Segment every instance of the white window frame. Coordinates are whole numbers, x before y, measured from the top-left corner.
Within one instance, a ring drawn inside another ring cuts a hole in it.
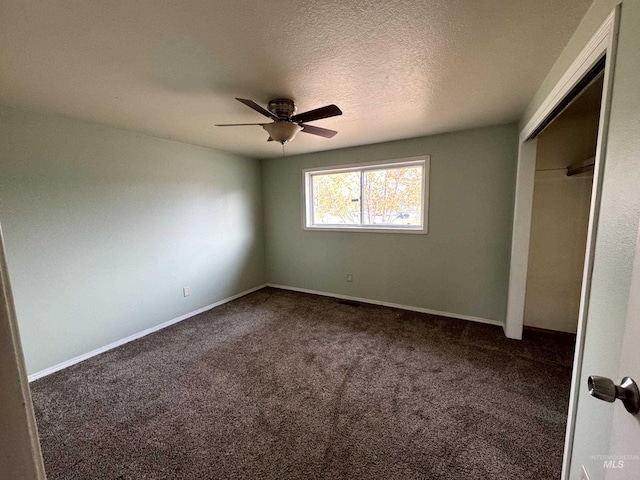
[[[364,232],[387,233],[420,234],[427,234],[429,194],[430,160],[430,155],[412,157],[336,166],[311,168],[303,170],[302,175],[303,182],[302,195],[302,225],[304,230],[318,231]],[[357,171],[377,170],[385,167],[389,168],[413,166],[420,165],[423,169],[422,183],[421,214],[421,225],[416,226],[400,225],[365,225],[317,224],[312,223],[313,216],[312,193],[312,175],[352,172]]]

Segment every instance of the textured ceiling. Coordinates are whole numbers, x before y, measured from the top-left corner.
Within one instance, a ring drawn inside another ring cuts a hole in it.
[[[93,1],[81,0],[39,1],[3,0],[0,4],[0,102],[44,110],[159,136],[261,158],[281,156],[281,148],[259,127],[214,127],[215,123],[262,122],[265,118],[233,99],[247,97],[265,106],[270,98],[285,96],[296,101],[299,113],[334,102],[344,111],[343,116],[316,121],[312,124],[340,131],[332,140],[301,133],[286,149],[291,154],[339,148],[514,121],[518,118],[592,2],[587,0],[433,0],[411,1],[334,0],[307,2],[288,0]]]

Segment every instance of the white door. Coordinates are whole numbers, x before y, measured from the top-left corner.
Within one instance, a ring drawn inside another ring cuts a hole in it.
[[[640,480],[640,413],[634,415],[628,414],[621,401],[616,401],[613,405],[602,402],[602,408],[613,408],[614,410],[610,442],[610,451],[608,456],[602,459],[601,465],[606,474],[604,478],[608,480]],[[618,376],[614,381],[618,384],[623,377],[632,377],[636,382],[640,382],[640,232],[636,244],[636,245],[627,316]],[[590,475],[596,478],[603,478],[596,475]]]

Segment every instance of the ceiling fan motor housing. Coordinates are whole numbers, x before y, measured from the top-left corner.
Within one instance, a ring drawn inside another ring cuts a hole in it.
[[[268,110],[282,120],[289,120],[295,113],[297,109],[293,100],[281,98],[269,100],[268,106]]]

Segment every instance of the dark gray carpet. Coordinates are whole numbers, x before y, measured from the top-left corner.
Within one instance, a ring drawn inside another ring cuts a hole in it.
[[[267,288],[39,380],[31,384],[48,479],[556,479],[560,476],[573,343],[561,337],[536,333],[521,342],[505,339],[501,328],[371,305],[347,306],[334,299]]]

